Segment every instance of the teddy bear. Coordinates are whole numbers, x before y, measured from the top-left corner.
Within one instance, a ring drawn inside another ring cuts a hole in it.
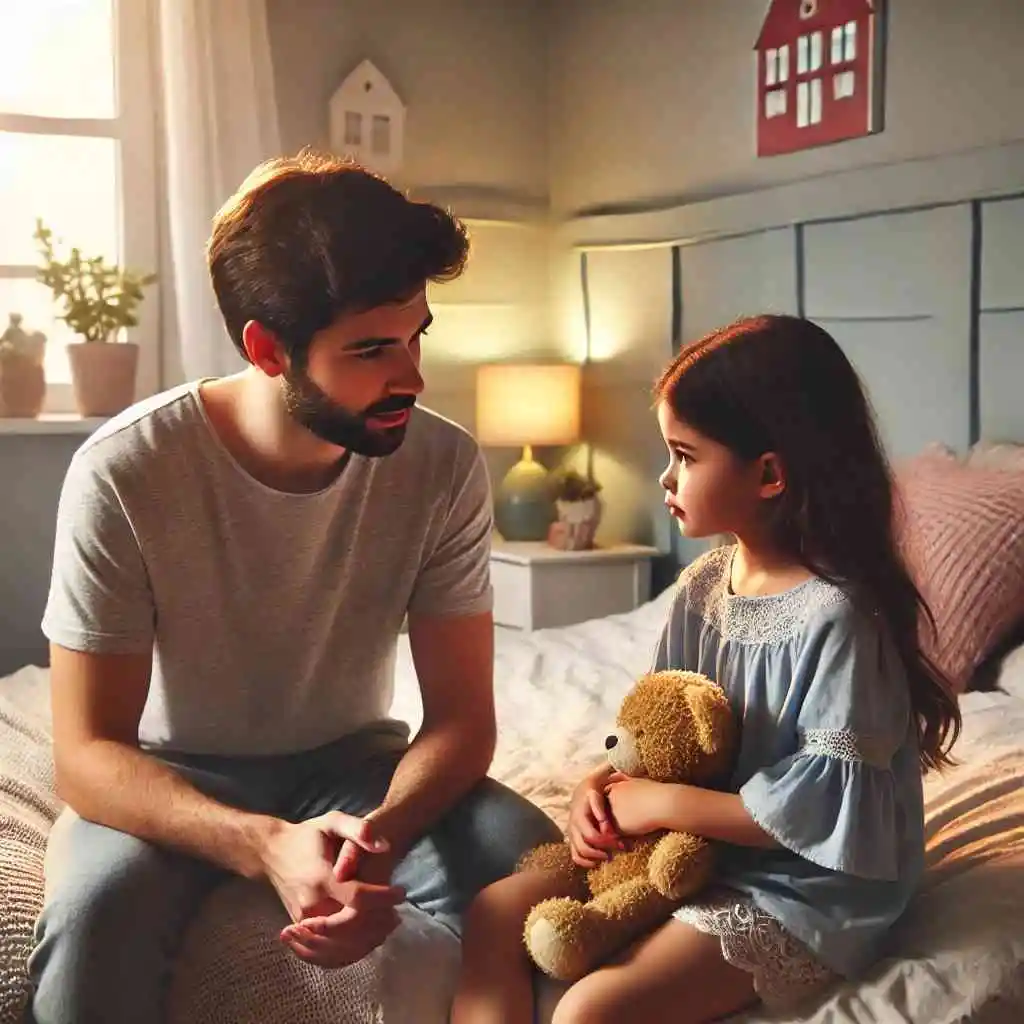
[[[625,840],[625,850],[615,850],[601,865],[585,871],[572,861],[568,842],[545,844],[528,853],[518,865],[519,871],[540,870],[557,873],[573,896],[547,899],[533,906],[524,924],[524,940],[531,959],[543,972],[560,981],[574,982],[668,919],[679,905],[709,883],[715,866],[715,845],[689,833],[665,831]],[[702,674],[680,671],[657,671],[641,677],[622,701],[613,733],[604,740],[609,763],[618,773],[665,782],[710,785],[723,781],[732,767],[738,739],[738,726],[724,691]]]

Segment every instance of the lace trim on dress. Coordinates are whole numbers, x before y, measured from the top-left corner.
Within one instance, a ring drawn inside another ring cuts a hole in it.
[[[839,604],[848,599],[840,588],[817,577],[812,578],[783,593],[758,597],[749,597],[729,594],[729,577],[733,547],[719,547],[708,553],[683,574],[680,582],[685,584],[687,605],[718,631],[723,639],[740,643],[763,644],[779,643],[791,639],[800,629],[809,617],[825,608]]]
[[[804,732],[801,752],[828,757],[852,763],[865,763],[881,769],[889,769],[891,762],[891,747],[887,742],[876,737],[858,734],[850,729],[809,729]]]
[[[839,977],[818,961],[806,946],[787,932],[777,921],[750,901],[731,893],[711,896],[701,901],[686,905],[675,912],[675,917],[702,932],[719,937],[725,961],[751,974],[755,991],[768,1009],[792,1009],[825,989]]]

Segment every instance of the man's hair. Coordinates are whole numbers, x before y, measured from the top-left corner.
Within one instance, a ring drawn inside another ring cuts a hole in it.
[[[257,167],[216,214],[207,250],[212,285],[229,334],[244,357],[242,334],[246,322],[256,321],[276,335],[292,359],[303,366],[313,334],[331,325],[341,315],[404,300],[431,281],[449,281],[459,276],[465,268],[469,245],[465,228],[451,213],[432,204],[410,200],[381,177],[346,159],[305,149],[293,157],[275,158]]]

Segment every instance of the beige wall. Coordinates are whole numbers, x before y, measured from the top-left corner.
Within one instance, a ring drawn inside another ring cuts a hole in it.
[[[849,169],[937,156],[1024,139],[1024,1],[1016,0],[890,0],[886,129],[880,135],[803,153],[764,159],[755,158],[752,51],[768,3],[749,0],[561,0],[551,5],[550,193],[558,214],[633,204],[666,205],[737,193]]]
[[[364,57],[373,60],[394,86],[408,107],[404,180],[418,187],[491,191],[546,202],[548,180],[546,130],[547,83],[544,38],[545,3],[538,0],[266,0],[283,144],[288,149],[327,142],[329,98],[345,77]]]

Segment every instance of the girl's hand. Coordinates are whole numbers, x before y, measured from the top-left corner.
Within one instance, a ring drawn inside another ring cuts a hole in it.
[[[624,835],[636,836],[645,835],[666,827],[665,822],[667,815],[666,809],[675,788],[671,785],[642,778],[634,778],[614,772],[605,782],[605,793],[613,819],[619,831]]]
[[[605,785],[611,774],[611,769],[606,767],[587,777],[577,786],[571,802],[567,835],[573,861],[577,866],[587,869],[596,867],[609,857],[608,849],[621,848],[621,840],[612,823],[604,790]]]

